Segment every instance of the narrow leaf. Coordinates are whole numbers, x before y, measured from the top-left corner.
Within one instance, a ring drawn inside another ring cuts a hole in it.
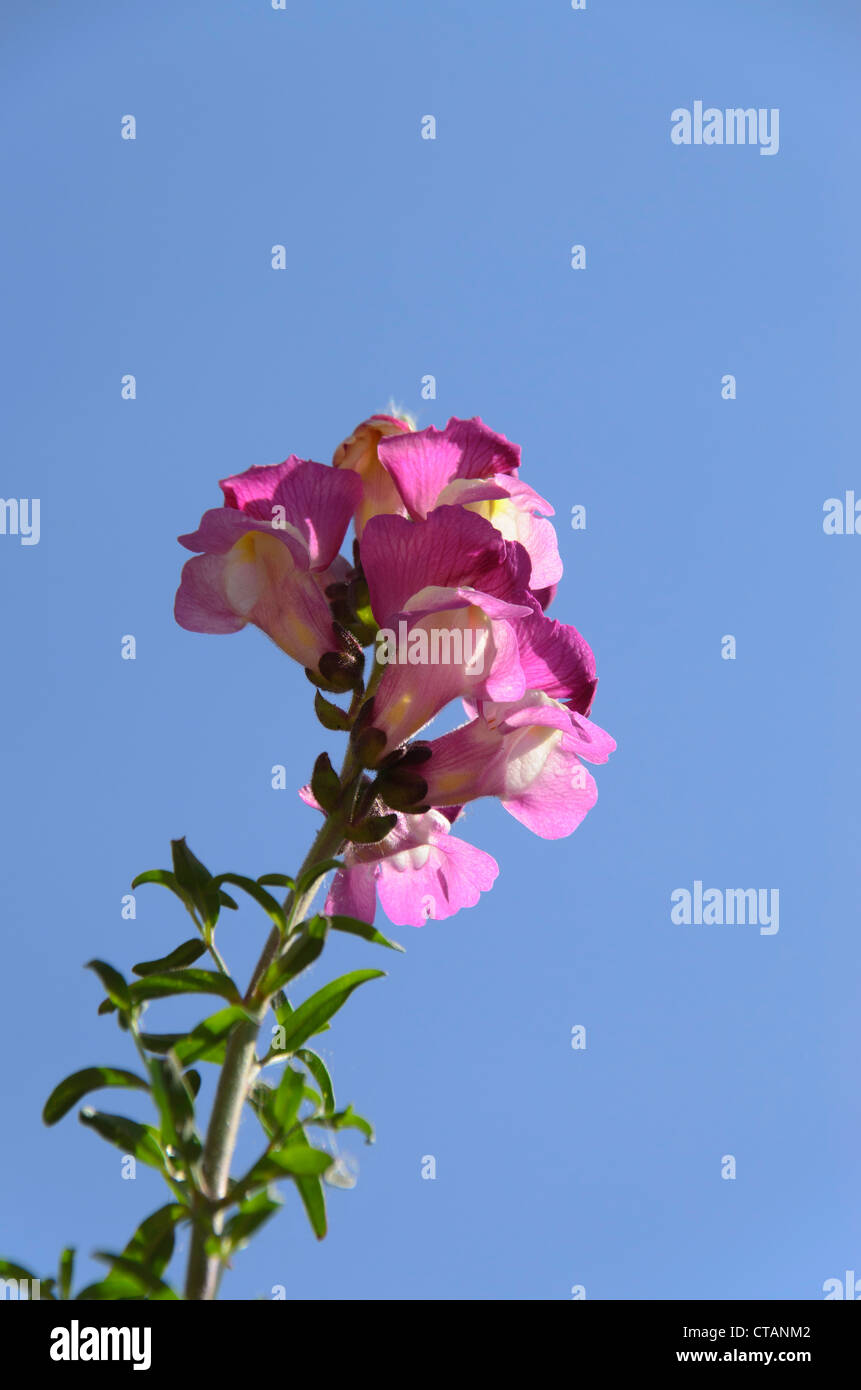
[[[101,960],[95,959],[88,962],[85,967],[94,971],[102,984],[108,996],[110,1003],[116,1008],[127,1011],[131,1008],[131,1002],[129,988],[123,976],[113,967]]]
[[[240,1007],[231,1007],[220,1011],[201,1022],[186,1036],[175,1042],[174,1051],[180,1063],[186,1068],[199,1061],[222,1062],[227,1040],[234,1027],[246,1020],[246,1015]]]
[[[296,977],[317,959],[322,952],[325,941],[325,931],[312,935],[304,923],[305,928],[291,937],[291,945],[284,955],[274,961],[267,971],[260,985],[260,992],[265,997],[282,990],[283,986]]]
[[[184,838],[171,841],[171,847],[174,871],[177,881],[193,900],[207,926],[213,927],[217,921],[220,905],[218,893],[218,886],[207,869],[191,851]]]
[[[137,1283],[142,1291],[152,1298],[159,1300],[175,1300],[179,1297],[166,1283],[137,1262],[124,1256],[102,1251],[93,1251],[93,1258],[109,1264],[111,1268],[111,1274],[118,1273],[124,1275],[133,1283]],[[110,1282],[110,1274],[105,1282]]]
[[[68,1246],[61,1253],[58,1274],[58,1284],[60,1300],[69,1300],[71,1296],[71,1286],[73,1277],[74,1263],[76,1250]]]
[[[104,1113],[85,1108],[78,1113],[80,1121],[125,1153],[163,1172],[164,1162],[156,1131],[151,1126],[140,1124],[123,1116]]]
[[[285,1134],[290,1129],[297,1117],[302,1100],[305,1087],[305,1078],[303,1072],[292,1069],[288,1064],[278,1086],[274,1091],[271,1102],[271,1114],[279,1130]]]
[[[313,865],[301,875],[296,884],[296,893],[300,896],[304,895],[319,878],[330,871],[343,868],[343,861],[336,859],[329,859]]]
[[[167,973],[150,975],[131,985],[130,993],[134,1003],[177,994],[206,993],[219,995],[236,1004],[241,999],[238,987],[230,978],[218,972],[192,968],[175,970]]]
[[[333,1085],[329,1072],[322,1058],[312,1050],[303,1048],[296,1051],[295,1056],[304,1063],[320,1088],[324,1104],[324,1108],[327,1113],[333,1112],[335,1107],[335,1101]]]
[[[92,1091],[108,1087],[125,1087],[149,1090],[149,1082],[135,1073],[121,1069],[106,1067],[88,1067],[68,1076],[55,1087],[45,1104],[42,1116],[45,1125],[52,1125],[60,1119],[85,1095]]]
[[[140,976],[147,976],[160,973],[191,964],[206,952],[206,944],[196,938],[186,941],[166,956],[155,960],[142,962],[132,966],[133,973]]]
[[[291,1144],[284,1148],[269,1154],[257,1166],[257,1170],[272,1172],[274,1176],[319,1177],[333,1164],[334,1159],[331,1153],[315,1149],[309,1145]]]
[[[262,886],[276,886],[293,890],[295,886],[294,880],[287,875],[275,873],[261,875],[256,881]]]
[[[243,1248],[248,1242],[250,1238],[283,1204],[274,1192],[264,1190],[244,1200],[235,1215],[230,1218],[225,1225],[222,1238],[227,1244],[229,1252]]]
[[[279,902],[255,880],[243,876],[230,873],[226,873],[218,876],[214,881],[218,886],[226,882],[241,888],[262,907],[282,933],[286,932],[287,924],[284,911]]]
[[[285,1033],[283,1051],[292,1052],[311,1036],[318,1032],[343,1005],[357,987],[370,980],[381,977],[386,973],[378,970],[358,970],[336,979],[298,1006],[284,1023]]]
[[[368,942],[381,945],[400,952],[404,951],[403,947],[398,943],[387,938],[371,924],[351,917],[336,915],[327,919],[331,929],[360,937]]]
[[[133,880],[131,885],[133,889],[149,883],[154,883],[168,888],[180,901],[198,925],[194,900],[191,894],[181,886],[176,877],[171,871],[160,869],[154,869],[140,874]]]

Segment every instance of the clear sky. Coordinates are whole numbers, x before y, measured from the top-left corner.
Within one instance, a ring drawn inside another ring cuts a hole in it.
[[[357,993],[320,1041],[340,1096],[377,1123],[377,1145],[344,1138],[359,1184],[329,1194],[331,1235],[317,1246],[295,1197],[227,1274],[224,1296],[393,1299],[569,1299],[576,1284],[591,1298],[821,1298],[823,1282],[860,1267],[858,584],[861,536],[824,534],[823,502],[861,488],[858,448],[858,80],[861,14],[853,0],[592,0],[579,12],[565,0],[330,3],[194,0],[10,0],[2,7],[3,389],[1,496],[41,499],[39,544],[0,534],[4,650],[2,790],[2,1251],[49,1274],[61,1244],[117,1249],[163,1194],[150,1171],[122,1182],[119,1155],[70,1118],[49,1132],[40,1106],[62,1074],[90,1063],[135,1064],[82,963],[98,955],[125,969],[190,935],[182,910],[159,888],[140,889],[135,922],[121,919],[120,900],[136,872],[168,863],[170,838],[183,834],[212,871],[289,872],[304,856],[314,819],[294,795],[320,747],[339,744],[317,726],[303,673],[254,630],[218,638],[180,631],[171,610],[184,553],[174,540],[220,499],[217,478],[294,453],[324,461],[354,424],[393,399],[425,425],[476,414],[523,446],[523,478],[555,503],[566,573],[552,612],[590,639],[601,679],[593,715],[619,741],[588,819],[568,841],[541,842],[490,802],[472,808],[463,831],[501,863],[496,889],[452,921],[392,932],[408,949],[399,958],[348,938],[329,947],[308,985],[366,964],[391,972]],[[672,143],[671,112],[703,106],[779,109],[780,150]],[[779,890],[779,930],[671,922],[671,893],[694,886]],[[255,960],[265,921],[249,908],[223,924],[221,946],[243,980]],[[151,1027],[203,1017],[209,1001],[151,1006]],[[270,787],[275,763],[286,764],[290,791]],[[250,1158],[258,1141],[248,1118],[240,1151]],[[436,1180],[421,1179],[422,1156],[436,1157]],[[136,660],[120,659],[124,635],[136,637]],[[571,246],[585,246],[586,268],[571,269]],[[436,400],[421,399],[423,376],[436,377]]]

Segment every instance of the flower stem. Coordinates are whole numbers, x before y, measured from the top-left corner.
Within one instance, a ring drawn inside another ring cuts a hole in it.
[[[257,998],[257,987],[284,942],[277,927],[270,934],[251,979],[244,1001],[256,1016],[237,1025],[229,1039],[217,1087],[201,1162],[202,1191],[193,1223],[185,1290],[185,1299],[208,1301],[216,1299],[222,1267],[221,1256],[206,1252],[208,1238],[219,1235],[224,1223],[224,1209],[211,1206],[227,1196],[231,1165],[246,1096],[257,1066],[257,1038],[269,1000]],[[307,870],[337,854],[343,844],[345,827],[353,800],[349,784],[358,782],[359,770],[354,768],[349,750],[340,779],[345,791],[341,806],[326,819],[295,878],[298,883]],[[289,923],[303,920],[322,882],[322,875],[303,894],[290,893],[284,904]]]

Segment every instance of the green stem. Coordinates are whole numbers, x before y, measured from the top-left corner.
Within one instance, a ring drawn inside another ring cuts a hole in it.
[[[257,1069],[257,1039],[269,1000],[257,998],[257,988],[267,969],[282,948],[283,939],[278,929],[273,928],[252,976],[244,1001],[256,1016],[236,1026],[228,1041],[224,1063],[221,1070],[201,1161],[201,1174],[204,1193],[193,1225],[185,1289],[185,1299],[209,1301],[216,1299],[222,1264],[220,1256],[206,1253],[206,1243],[210,1236],[220,1234],[224,1221],[224,1209],[213,1210],[212,1203],[221,1202],[227,1194],[232,1160],[248,1089]],[[341,775],[341,785],[347,790],[342,808],[329,816],[316,837],[296,877],[297,881],[313,866],[336,855],[344,842],[344,829],[352,802],[348,789],[357,784],[360,773],[353,765],[352,755],[349,749]],[[290,923],[303,920],[322,882],[322,876],[303,894],[289,894],[284,906]]]

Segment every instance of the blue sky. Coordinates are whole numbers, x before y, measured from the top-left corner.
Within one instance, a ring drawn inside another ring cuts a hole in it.
[[[310,812],[269,783],[276,762],[298,786],[326,741],[302,673],[259,634],[199,637],[175,626],[171,606],[184,554],[174,539],[219,500],[217,478],[294,453],[324,461],[355,423],[393,398],[426,425],[476,413],[523,446],[523,477],[556,505],[566,572],[553,611],[590,639],[601,679],[593,716],[619,740],[594,810],[570,840],[541,842],[492,803],[473,807],[464,831],[502,867],[495,891],[453,921],[393,932],[408,950],[396,959],[350,939],[329,947],[308,984],[365,964],[391,972],[357,993],[320,1042],[340,1096],[376,1122],[378,1144],[343,1141],[360,1172],[355,1190],[329,1193],[331,1235],[317,1246],[294,1197],[226,1277],[223,1296],[393,1299],[567,1299],[576,1284],[591,1298],[821,1298],[823,1281],[861,1267],[859,1203],[858,537],[824,535],[822,503],[861,486],[857,447],[857,85],[861,15],[849,0],[565,4],[331,3],[273,11],[268,0],[67,4],[17,0],[3,9],[2,269],[6,316],[0,495],[41,500],[39,545],[0,534],[5,653],[2,823],[3,1251],[48,1274],[61,1244],[115,1249],[163,1196],[149,1172],[123,1183],[119,1156],[70,1118],[50,1132],[39,1121],[43,1099],[64,1073],[94,1062],[133,1063],[82,962],[99,955],[126,969],[189,935],[181,910],[157,888],[139,890],[137,920],[122,921],[119,902],[136,872],[168,863],[168,839],[183,834],[211,869],[257,874],[296,867],[311,835]],[[670,112],[701,99],[706,106],[780,109],[780,151],[672,144]],[[694,885],[779,889],[781,927],[674,925],[669,895]],[[251,909],[223,924],[221,944],[237,976],[248,976],[264,926]],[[151,1025],[167,1030],[180,1012],[156,1003]],[[286,246],[287,270],[270,268],[272,245]],[[570,269],[571,245],[586,246],[586,269]],[[136,141],[119,138],[123,115],[136,116]],[[136,661],[120,660],[123,635],[136,636]],[[423,375],[436,376],[437,400],[420,399]],[[737,399],[721,399],[723,375],[736,376]],[[424,115],[436,116],[437,139],[420,138]],[[575,1024],[588,1030],[584,1052],[569,1045]],[[126,373],[136,376],[136,400],[120,399]],[[576,504],[586,506],[586,530],[568,525]],[[720,658],[724,635],[736,637],[736,660]],[[248,1119],[241,1153],[258,1143]]]

